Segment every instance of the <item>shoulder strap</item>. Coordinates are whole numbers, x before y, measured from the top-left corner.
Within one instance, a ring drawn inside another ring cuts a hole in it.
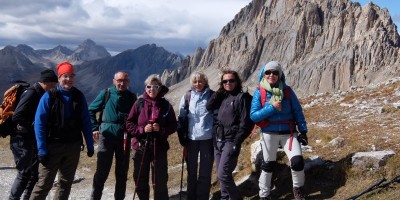
[[[191,90],[188,90],[185,94],[184,98],[185,102],[184,108],[188,114],[189,112],[189,106],[191,95]]]
[[[259,85],[260,96],[260,100],[263,108],[265,105],[266,100],[267,96],[267,93],[265,89],[260,86]]]
[[[110,92],[108,87],[107,89],[106,87],[105,92],[102,103],[102,108],[99,114],[98,124],[100,125],[103,121],[104,110],[107,102],[108,102],[110,96]]]
[[[246,93],[244,92],[240,92],[236,97],[234,103],[235,116],[236,115],[240,115],[240,102],[242,98],[242,96]]]
[[[144,106],[144,99],[141,97],[137,99],[138,102],[136,106],[137,110],[137,113],[140,114]]]
[[[288,85],[284,90],[284,94],[285,96],[283,97],[290,101],[290,91],[291,89]]]
[[[108,102],[110,95],[110,90],[111,89],[107,88],[105,89],[105,93],[102,104],[102,110],[104,110],[107,102]]]
[[[265,89],[260,86],[259,85],[260,96],[260,100],[263,108],[265,105],[265,103],[267,99],[267,93]],[[291,89],[288,85],[284,90],[284,98],[290,101],[290,89]]]

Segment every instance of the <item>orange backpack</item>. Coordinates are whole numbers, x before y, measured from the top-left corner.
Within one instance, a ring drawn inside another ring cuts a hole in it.
[[[14,113],[14,111],[17,106],[20,97],[23,92],[24,91],[29,87],[29,83],[27,83],[23,81],[17,81],[15,85],[14,85],[5,92],[3,97],[3,101],[0,107],[0,135],[4,138],[9,135],[15,132],[15,125],[12,121],[12,116]]]

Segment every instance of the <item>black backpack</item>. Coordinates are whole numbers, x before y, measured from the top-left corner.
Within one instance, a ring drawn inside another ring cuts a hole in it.
[[[12,120],[12,116],[20,100],[20,97],[23,92],[29,88],[30,84],[24,81],[14,81],[15,84],[11,87],[5,92],[3,97],[3,101],[0,107],[0,133],[1,137],[5,138],[9,135],[15,135],[16,125]]]

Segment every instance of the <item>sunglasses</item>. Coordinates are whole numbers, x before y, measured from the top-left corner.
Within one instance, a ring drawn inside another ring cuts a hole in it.
[[[222,80],[223,85],[224,84],[230,83],[234,83],[237,81],[234,79],[229,79],[225,80]]]
[[[266,72],[265,70],[265,75],[270,75],[271,73],[276,76],[280,75],[279,74],[279,71],[275,71],[267,70]]]
[[[158,89],[161,87],[158,85],[147,85],[146,88],[149,89]]]

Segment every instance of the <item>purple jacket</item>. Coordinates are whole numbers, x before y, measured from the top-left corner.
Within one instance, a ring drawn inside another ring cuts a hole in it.
[[[126,127],[128,132],[133,136],[132,143],[132,149],[138,150],[139,146],[139,142],[145,141],[147,135],[144,131],[144,127],[152,120],[160,125],[160,132],[155,134],[157,137],[157,149],[166,150],[170,147],[167,140],[168,136],[176,132],[177,126],[176,118],[175,113],[172,106],[168,101],[163,98],[169,89],[163,85],[161,90],[157,97],[154,100],[149,97],[145,91],[143,94],[143,106],[140,113],[138,113],[138,106],[139,99],[135,102],[130,112],[126,122]]]

